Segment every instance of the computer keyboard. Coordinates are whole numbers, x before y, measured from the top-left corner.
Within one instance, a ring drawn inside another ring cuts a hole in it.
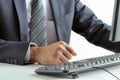
[[[52,66],[47,66],[41,67],[35,70],[36,73],[39,74],[55,75],[60,75],[58,76],[62,75],[65,76],[69,76],[69,75],[73,77],[74,79],[79,77],[78,76],[77,74],[83,72],[93,70],[97,68],[97,67],[102,68],[103,68],[116,65],[119,64],[120,64],[120,54],[114,54],[110,55],[104,56],[92,58],[81,60],[79,60],[75,61],[62,64],[60,64]]]

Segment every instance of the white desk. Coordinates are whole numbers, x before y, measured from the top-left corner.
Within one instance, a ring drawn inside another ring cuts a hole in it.
[[[12,65],[8,64],[0,63],[0,80],[62,80],[60,79],[68,80],[66,79],[73,80],[69,78],[56,77],[50,76],[41,75],[37,75],[34,71],[36,69],[41,66],[39,65],[33,65],[35,64],[29,65],[20,66],[18,65]],[[71,42],[71,46],[75,49],[78,54],[78,56],[74,57],[73,60],[82,59],[92,57],[105,55],[112,54],[114,53],[111,52],[98,47],[96,47],[88,43],[89,42],[81,41],[84,40],[82,37],[79,39],[75,37],[74,36],[74,40],[79,40],[77,44],[73,42],[77,42],[75,41]],[[79,74],[79,78],[75,79],[76,80],[118,80],[106,72],[101,70],[96,70],[94,71],[87,72],[85,73]],[[108,70],[117,76],[120,77],[120,65],[118,66],[116,66],[107,68],[107,70]]]
[[[69,78],[66,78],[52,76],[38,75],[33,71],[40,66],[36,65],[32,65],[22,66],[13,65],[5,64],[0,63],[0,80],[62,80],[60,79],[64,80],[62,79],[67,80],[73,80]],[[91,71],[80,74],[79,73],[79,78],[75,79],[76,80],[118,80],[106,72],[101,70],[94,70],[96,71]],[[106,69],[110,71],[117,76],[120,77],[120,65],[118,66],[116,66],[108,68]]]

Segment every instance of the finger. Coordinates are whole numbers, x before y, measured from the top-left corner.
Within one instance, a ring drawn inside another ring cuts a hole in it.
[[[69,59],[68,59],[61,53],[59,53],[60,57],[59,58],[62,63],[67,63]]]
[[[61,55],[64,55],[67,59],[71,59],[72,57],[71,53],[65,48],[62,46],[60,46],[63,54]]]
[[[57,59],[53,62],[53,65],[62,64],[63,63],[59,58]]]
[[[58,63],[58,64],[62,64],[63,63],[59,58]]]
[[[64,43],[65,48],[74,56],[78,55],[77,54],[71,46],[70,46],[66,43]]]
[[[73,55],[77,55],[77,54],[74,50],[73,48],[68,45],[67,47],[66,45],[66,49]]]

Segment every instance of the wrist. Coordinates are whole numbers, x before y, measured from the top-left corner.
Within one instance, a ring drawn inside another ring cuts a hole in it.
[[[33,61],[37,61],[35,60],[36,58],[38,48],[39,47],[34,46],[30,47],[30,60]]]

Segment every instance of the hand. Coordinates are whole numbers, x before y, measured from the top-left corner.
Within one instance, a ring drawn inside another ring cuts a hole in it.
[[[53,65],[63,63],[69,62],[67,61],[69,60],[73,57],[71,56],[76,56],[76,53],[75,52],[69,45],[62,41],[61,41],[44,47],[31,47],[30,51],[31,53],[30,52],[31,56],[30,54],[31,61],[32,60],[44,65]]]

